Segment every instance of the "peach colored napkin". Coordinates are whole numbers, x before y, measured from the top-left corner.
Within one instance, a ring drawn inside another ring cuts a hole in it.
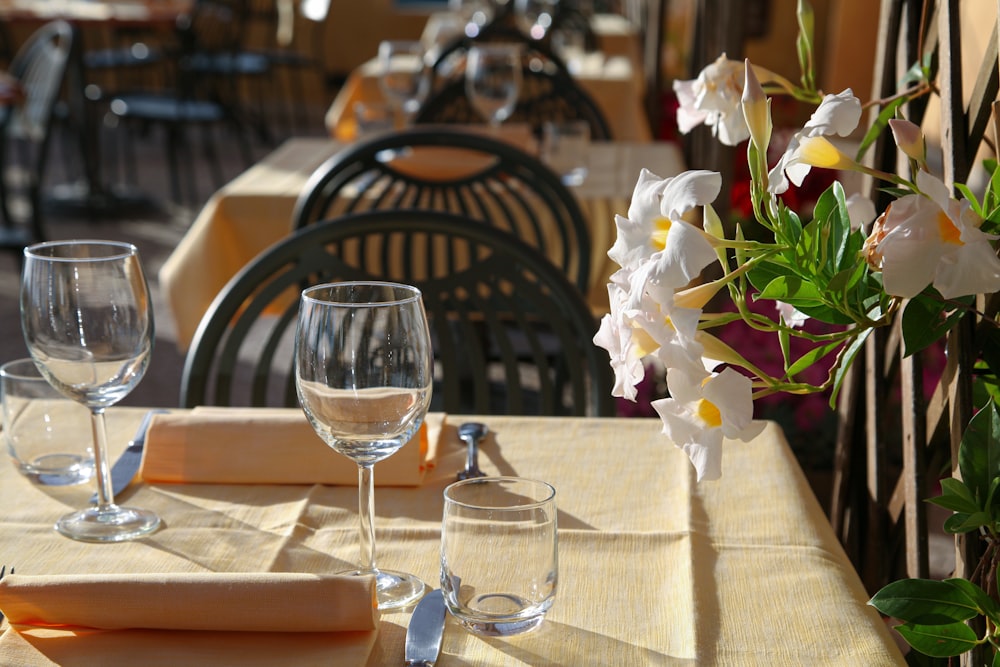
[[[332,450],[315,433],[301,410],[296,408],[237,408],[199,407],[189,411],[178,411],[154,416],[148,432],[140,472],[141,479],[150,483],[314,484],[356,485],[358,480],[357,466],[354,462]],[[381,486],[419,486],[436,459],[437,441],[445,417],[440,412],[428,415],[418,434],[393,455],[375,466],[375,484]]]
[[[163,574],[9,575],[0,580],[0,608],[12,626],[71,626],[113,630],[127,628],[270,632],[324,632],[373,630],[378,619],[374,577],[329,576],[301,573],[247,573],[233,574],[201,572]]]

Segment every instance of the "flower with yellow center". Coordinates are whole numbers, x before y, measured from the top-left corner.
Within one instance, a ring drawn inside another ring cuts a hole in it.
[[[945,299],[980,293],[991,293],[1000,289],[1000,261],[990,243],[990,237],[979,229],[982,221],[971,208],[969,202],[954,200],[944,182],[921,170],[917,175],[917,185],[923,194],[906,195],[896,200],[877,221],[864,247],[869,265],[882,271],[884,288],[889,295],[913,298],[931,283]]]
[[[667,370],[667,385],[671,396],[651,403],[663,422],[663,433],[687,453],[696,471],[698,481],[705,479],[718,479],[721,475],[722,444],[724,438],[747,440],[759,430],[753,423],[752,385],[750,379],[728,367],[720,373],[710,373],[689,367],[672,367]]]

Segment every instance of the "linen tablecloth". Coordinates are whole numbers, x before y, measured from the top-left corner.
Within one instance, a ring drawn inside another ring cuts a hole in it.
[[[771,424],[751,443],[726,442],[722,480],[697,485],[688,459],[662,436],[658,419],[484,417],[494,433],[481,449],[481,465],[487,473],[541,478],[555,485],[559,512],[559,587],[555,604],[539,631],[518,637],[482,639],[468,634],[449,618],[439,665],[862,665],[903,665],[899,652],[840,547],[778,427]],[[337,571],[353,565],[358,556],[357,489],[346,486],[134,485],[120,500],[157,511],[165,522],[162,530],[138,542],[97,546],[70,541],[51,529],[56,517],[85,503],[91,488],[34,488],[9,465],[0,467],[0,560],[20,573]],[[49,664],[36,647],[81,664],[307,664],[368,665],[401,664],[409,610],[382,613],[377,632],[297,635],[117,631],[68,640],[56,647],[7,632],[0,641],[0,664]],[[464,463],[464,449],[453,429],[463,418],[449,415],[436,468],[420,489],[378,488],[375,500],[378,564],[410,571],[437,587],[442,492]],[[113,443],[120,449],[143,413],[119,407],[108,414]]]
[[[159,283],[176,328],[176,342],[181,351],[187,348],[202,317],[217,294],[242,267],[259,253],[290,233],[295,202],[313,171],[344,144],[321,138],[295,138],[288,141],[213,195],[162,267],[158,275]],[[595,312],[605,312],[608,307],[607,280],[617,266],[606,256],[616,236],[614,214],[627,214],[629,200],[641,168],[646,167],[663,177],[675,175],[684,169],[682,154],[677,144],[665,142],[646,143],[612,142],[591,144],[590,173],[582,185],[573,189],[586,216],[591,236],[591,280],[587,298]]]

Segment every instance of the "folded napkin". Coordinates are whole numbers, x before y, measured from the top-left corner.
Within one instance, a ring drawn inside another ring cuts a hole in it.
[[[140,472],[141,479],[151,483],[317,484],[340,485],[357,485],[359,468],[352,460],[335,452],[319,438],[299,408],[237,408],[199,407],[189,411],[179,411],[153,416],[147,436]],[[433,413],[428,415],[417,434],[396,453],[375,465],[375,484],[381,486],[417,486],[421,484],[428,469],[433,467],[444,414]]]
[[[48,575],[42,576],[11,574],[0,580],[0,609],[13,626],[73,626],[112,630],[125,628],[273,632],[313,632],[364,631],[374,629],[378,618],[374,577],[285,573],[230,574],[202,572],[198,573],[152,574]]]

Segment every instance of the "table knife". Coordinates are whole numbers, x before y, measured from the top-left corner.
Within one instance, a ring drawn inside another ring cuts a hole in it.
[[[426,595],[416,606],[410,620],[405,641],[405,665],[409,667],[429,667],[434,665],[440,652],[445,621],[446,611],[442,592],[439,588]]]
[[[115,462],[111,470],[112,494],[116,497],[131,483],[140,466],[147,432],[153,415],[167,412],[167,410],[158,409],[147,411],[134,436],[119,459]],[[92,504],[97,502],[96,492],[91,498]]]

